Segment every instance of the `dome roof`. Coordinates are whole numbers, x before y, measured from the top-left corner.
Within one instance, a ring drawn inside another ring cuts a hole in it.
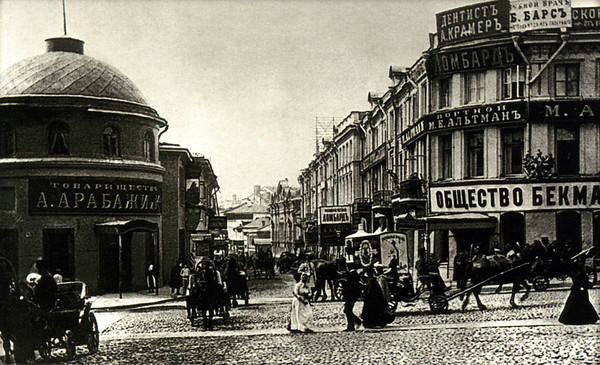
[[[80,53],[69,51],[53,51],[25,59],[13,65],[0,74],[0,98],[11,96],[34,95],[43,95],[82,96],[116,99],[141,104],[147,106],[147,102],[133,83],[124,75],[112,66]]]

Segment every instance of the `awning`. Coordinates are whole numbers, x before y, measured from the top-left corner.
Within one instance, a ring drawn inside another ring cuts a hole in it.
[[[437,230],[477,229],[494,229],[497,224],[497,219],[480,213],[459,213],[461,214],[456,214],[432,216],[421,218],[419,219],[425,221],[430,231]]]
[[[349,235],[345,237],[347,239],[360,238],[372,236],[378,235],[374,233],[370,233],[360,230],[356,232]]]
[[[144,220],[139,219],[137,220],[119,220],[97,223],[96,222],[95,229],[97,233],[110,234],[123,234],[128,233],[133,231],[137,231],[158,232],[158,224]]]

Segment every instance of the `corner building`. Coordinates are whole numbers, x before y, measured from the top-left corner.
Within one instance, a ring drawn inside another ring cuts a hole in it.
[[[164,170],[158,159],[158,140],[160,131],[168,124],[148,104],[131,81],[111,66],[83,54],[83,42],[74,38],[61,37],[46,40],[48,53],[25,59],[0,73],[0,254],[9,258],[16,265],[20,278],[25,274],[36,257],[44,256],[55,269],[61,268],[65,278],[85,280],[92,292],[101,292],[136,289],[145,285],[145,267],[150,261],[158,266],[162,276],[165,270],[161,262],[163,248],[161,238],[162,186]]]

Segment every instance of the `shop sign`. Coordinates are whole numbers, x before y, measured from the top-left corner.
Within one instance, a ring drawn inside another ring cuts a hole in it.
[[[507,68],[522,62],[521,58],[512,43],[507,44],[458,50],[450,52],[434,53],[426,60],[427,71],[430,76],[437,76],[459,72],[483,70],[498,68]]]
[[[530,115],[532,121],[553,121],[551,120],[560,121],[570,119],[582,121],[589,120],[597,121],[600,114],[600,100],[587,100],[583,101],[560,101],[538,102],[532,102],[530,105]]]
[[[329,206],[327,207],[319,207],[319,220],[318,224],[334,224],[351,223],[351,206]]]
[[[481,3],[462,7],[436,14],[436,19],[439,46],[485,37],[499,33],[508,31],[508,7],[506,1],[501,0]]]
[[[572,25],[573,29],[581,30],[592,29],[600,29],[600,7],[587,7],[585,8],[571,8],[572,18]]]
[[[600,209],[600,182],[572,182],[570,183],[538,183],[478,185],[434,187],[430,188],[431,213],[495,212],[502,211],[524,211],[554,209]]]
[[[216,230],[223,229],[227,229],[227,217],[225,216],[212,216],[214,217],[209,217],[209,222],[208,229],[211,230],[215,229]]]
[[[162,191],[160,183],[146,180],[122,179],[109,179],[62,177],[48,177],[46,178],[30,178],[28,186],[29,194],[29,211],[30,215],[56,214],[160,214],[162,205]]]
[[[510,0],[510,32],[521,32],[540,29],[555,28],[562,28],[571,27],[572,23],[571,6],[571,0]]]

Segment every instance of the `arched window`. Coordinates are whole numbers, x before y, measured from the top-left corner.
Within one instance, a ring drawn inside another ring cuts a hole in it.
[[[510,245],[518,242],[520,248],[525,244],[525,222],[524,217],[522,214],[514,212],[508,212],[510,213],[505,213],[500,216],[501,237],[505,250]]]
[[[107,156],[112,157],[116,157],[120,156],[120,136],[119,131],[115,128],[111,126],[107,126],[104,130],[103,135],[103,153]]]
[[[49,155],[67,155],[70,153],[69,148],[69,127],[64,123],[53,123],[49,129]]]
[[[151,131],[147,131],[144,136],[144,157],[146,161],[154,162],[155,160],[155,150],[154,135]]]
[[[14,128],[9,123],[3,122],[5,123],[0,123],[0,157],[8,157],[14,154],[15,150],[14,149]]]

